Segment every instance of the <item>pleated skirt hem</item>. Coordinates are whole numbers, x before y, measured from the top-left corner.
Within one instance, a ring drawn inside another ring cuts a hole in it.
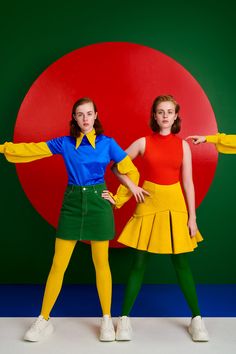
[[[145,202],[137,205],[135,213],[127,223],[117,241],[130,247],[140,250],[161,254],[177,254],[195,251],[194,250],[203,239],[199,231],[193,238],[189,233],[188,224],[188,214],[181,187],[179,183],[171,185],[158,185],[145,180],[143,187],[150,193],[150,197],[145,198]]]
[[[187,226],[188,217],[187,213],[168,210],[143,216],[134,216],[129,220],[118,239],[118,242],[130,247],[140,250],[161,254],[176,254],[190,252],[194,251],[194,250],[203,239],[199,231],[197,233],[194,237],[191,237]]]

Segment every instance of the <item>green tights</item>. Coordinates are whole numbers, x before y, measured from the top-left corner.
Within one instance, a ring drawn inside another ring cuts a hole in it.
[[[198,301],[195,284],[189,264],[187,254],[172,254],[171,258],[177,277],[178,282],[190,309],[192,313],[192,318],[200,314],[200,309],[199,311]],[[125,292],[125,296],[123,305],[122,310],[122,315],[129,315],[138,294],[142,285],[142,282],[145,271],[149,253],[144,251],[136,251],[130,276],[129,277]]]

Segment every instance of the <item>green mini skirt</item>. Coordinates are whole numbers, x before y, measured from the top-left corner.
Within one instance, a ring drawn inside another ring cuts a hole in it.
[[[114,238],[115,232],[113,211],[110,202],[102,198],[101,195],[103,190],[107,189],[106,184],[96,184],[98,185],[84,186],[69,185],[65,192],[56,234],[57,239],[58,238],[69,240],[82,240],[93,241],[91,240],[99,241],[110,240]]]

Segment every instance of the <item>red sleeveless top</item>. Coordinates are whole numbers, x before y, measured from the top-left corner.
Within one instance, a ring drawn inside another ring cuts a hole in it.
[[[143,158],[144,167],[143,171],[144,171],[143,175],[145,180],[155,183],[165,185],[177,183],[180,179],[180,173],[182,162],[183,156],[182,139],[172,134],[165,136],[161,135],[157,133],[155,133],[150,136],[146,136],[146,146]]]

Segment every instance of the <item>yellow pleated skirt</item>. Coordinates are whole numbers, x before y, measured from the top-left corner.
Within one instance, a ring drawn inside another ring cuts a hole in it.
[[[188,214],[184,197],[182,191],[181,186],[179,182],[171,185],[159,185],[145,180],[143,188],[151,194],[145,197],[145,202],[137,204],[134,214],[127,223],[118,239],[120,243],[133,248],[159,254],[176,254],[190,252],[197,248],[197,243],[203,240],[199,230],[194,237],[190,237],[188,226]]]

